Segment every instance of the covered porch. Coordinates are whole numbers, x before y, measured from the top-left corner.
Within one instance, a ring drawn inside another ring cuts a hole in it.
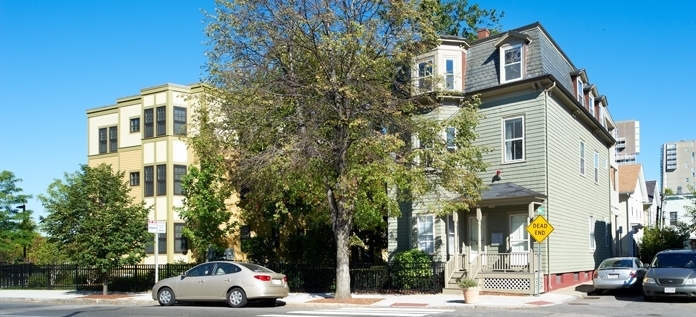
[[[447,218],[447,261],[445,269],[445,293],[462,293],[457,283],[461,277],[478,278],[483,291],[536,294],[535,274],[539,267],[536,247],[526,230],[530,220],[534,218],[537,208],[546,200],[544,195],[512,183],[499,183],[491,185],[489,190],[483,192],[481,202],[469,212],[460,211]]]

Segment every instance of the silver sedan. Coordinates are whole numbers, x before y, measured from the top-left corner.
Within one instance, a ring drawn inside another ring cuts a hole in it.
[[[179,276],[164,279],[155,284],[152,290],[152,298],[158,301],[160,305],[167,306],[173,305],[178,301],[225,301],[232,307],[244,307],[248,301],[259,301],[268,306],[275,306],[276,299],[287,297],[289,292],[286,276],[259,265],[250,263],[227,261],[215,261],[201,264],[190,269]]]
[[[596,290],[633,289],[640,289],[641,284],[647,270],[642,262],[638,258],[632,257],[618,257],[605,259],[594,272],[593,277],[593,285]]]

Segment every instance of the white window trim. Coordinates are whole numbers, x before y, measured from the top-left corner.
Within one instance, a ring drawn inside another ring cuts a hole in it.
[[[598,152],[595,151],[594,154],[594,181],[597,185],[599,182],[599,156]]]
[[[579,171],[581,176],[585,176],[586,175],[585,170],[586,170],[585,165],[586,167],[585,152],[585,142],[581,140],[579,143],[579,160],[580,158],[579,164],[580,169]]]
[[[579,76],[576,80],[576,98],[580,103],[582,106],[587,108],[586,104],[584,102],[584,86],[582,81],[580,77]]]
[[[590,237],[589,243],[589,247],[590,251],[595,251],[596,249],[596,245],[595,232],[594,227],[595,229],[594,222],[594,218],[591,214],[589,217],[589,239]]]
[[[414,80],[413,85],[417,90],[420,93],[426,92],[433,91],[434,88],[432,79],[435,71],[434,56],[429,56],[416,62],[415,69],[413,75]],[[430,74],[425,76],[420,76],[420,65],[424,63],[430,63]],[[421,79],[425,78],[431,78],[430,89],[421,88],[420,83]]]
[[[443,86],[444,90],[447,90],[456,91],[458,82],[457,79],[457,74],[458,66],[456,61],[457,59],[453,56],[445,56],[444,61],[443,74],[444,79]],[[447,87],[447,78],[448,74],[447,69],[447,61],[451,61],[450,60],[452,61],[452,88]]]
[[[588,110],[593,111],[595,104],[595,99],[593,94],[591,92],[588,96],[588,104],[587,106]],[[601,110],[600,113],[601,115]]]
[[[416,241],[418,245],[418,249],[425,252],[430,254],[434,254],[435,252],[435,219],[433,215],[419,215],[421,216],[417,216],[417,224]],[[431,231],[432,229],[432,246],[433,250],[430,252],[421,247],[420,237],[425,235],[426,234],[421,234],[421,218],[431,218],[430,222],[432,226]]]
[[[501,46],[499,50],[500,64],[500,80],[501,84],[504,83],[520,80],[524,78],[525,74],[525,46],[521,43],[519,44],[508,44]],[[508,80],[506,80],[505,63],[505,51],[511,49],[517,48],[518,46],[520,49],[520,77]]]
[[[521,116],[508,117],[502,119],[502,155],[503,163],[513,163],[524,162],[526,158],[526,140],[525,142],[526,136],[526,126],[525,117],[521,115]],[[506,121],[514,120],[517,119],[522,119],[522,134],[521,138],[514,138],[509,141],[513,141],[521,139],[522,143],[522,156],[520,159],[516,159],[508,160],[506,155],[507,151],[506,142],[508,141],[506,138]]]

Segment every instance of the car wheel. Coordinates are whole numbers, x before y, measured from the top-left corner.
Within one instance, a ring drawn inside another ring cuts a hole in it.
[[[654,298],[653,296],[649,296],[645,294],[643,294],[643,300],[646,302],[651,302],[655,299]]]
[[[237,308],[245,306],[247,302],[247,300],[245,292],[240,288],[234,288],[227,294],[228,304],[232,307]]]
[[[173,305],[176,301],[175,296],[172,290],[173,289],[167,288],[169,287],[164,287],[158,291],[158,295],[157,296],[159,304],[163,306],[169,306]]]
[[[270,299],[265,299],[261,301],[261,304],[266,307],[275,307],[276,305],[276,299],[274,298]]]

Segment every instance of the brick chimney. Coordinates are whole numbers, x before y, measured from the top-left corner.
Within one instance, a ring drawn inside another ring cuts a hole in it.
[[[478,29],[478,39],[482,39],[488,37],[490,34],[490,30],[486,29],[488,28]]]

